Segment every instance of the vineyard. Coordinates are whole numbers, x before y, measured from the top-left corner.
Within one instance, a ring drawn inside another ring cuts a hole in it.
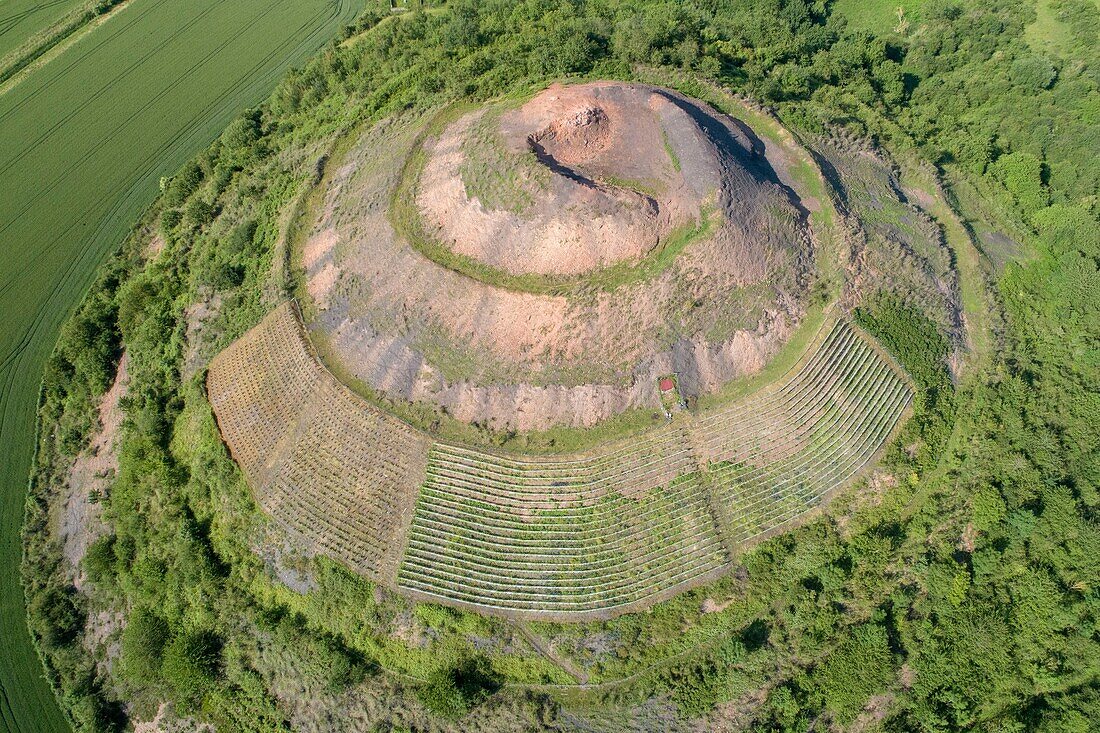
[[[663,430],[646,439],[596,457],[553,460],[521,460],[441,444],[433,449],[398,581],[400,587],[437,599],[489,607],[496,611],[562,614],[616,610],[671,593],[722,571],[727,560],[712,519],[705,485],[692,456],[683,430]]]
[[[523,456],[434,441],[352,394],[317,361],[294,306],[285,303],[211,363],[207,387],[223,436],[267,512],[315,551],[340,559],[371,578],[413,597],[509,616],[565,620],[600,618],[638,609],[725,573],[736,550],[814,509],[867,465],[899,424],[913,396],[908,382],[868,338],[841,320],[826,329],[800,365],[780,380],[737,402],[702,416],[680,415],[658,430],[581,455]]]
[[[375,581],[390,582],[402,543],[398,531],[404,527],[424,471],[429,441],[395,420],[355,398],[313,357],[296,311],[286,303],[212,362],[208,382],[209,398],[234,457],[253,486],[261,506],[279,522],[316,551],[338,558]]]

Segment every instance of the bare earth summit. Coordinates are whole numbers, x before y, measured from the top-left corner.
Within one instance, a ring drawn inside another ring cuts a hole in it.
[[[657,409],[656,377],[676,371],[685,394],[701,394],[763,368],[802,318],[814,244],[802,205],[783,167],[796,156],[758,138],[747,125],[677,93],[647,85],[599,82],[569,87],[552,86],[522,104],[474,110],[421,140],[428,119],[405,117],[383,121],[364,133],[325,182],[323,204],[298,257],[311,303],[305,308],[328,361],[392,398],[432,403],[460,420],[525,431],[559,425],[587,426],[631,408]],[[415,187],[420,226],[446,248],[503,273],[575,278],[578,285],[562,296],[529,292],[461,274],[424,257],[396,232],[387,211],[406,159],[420,145],[426,159]],[[467,181],[484,169],[513,184],[528,199],[521,206],[487,205],[467,190]],[[651,265],[664,243],[694,226],[704,229],[658,268]],[[599,278],[607,267],[630,268],[650,263],[643,275],[622,277],[610,288]],[[498,160],[509,160],[515,169],[494,171]]]

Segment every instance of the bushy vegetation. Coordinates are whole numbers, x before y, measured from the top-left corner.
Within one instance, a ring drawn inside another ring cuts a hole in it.
[[[1032,9],[1016,0],[976,4],[928,3],[906,28],[878,35],[852,29],[825,4],[786,1],[449,3],[442,11],[368,15],[342,42],[284,81],[263,108],[246,116],[165,187],[165,197],[110,264],[59,343],[43,384],[39,454],[28,513],[24,575],[32,629],[63,701],[81,730],[120,730],[123,697],[142,715],[163,699],[232,730],[282,730],[288,726],[288,693],[277,684],[295,650],[309,649],[301,683],[310,693],[384,684],[385,669],[401,671],[402,721],[460,717],[509,701],[536,727],[547,726],[546,702],[497,689],[503,667],[536,663],[515,655],[474,662],[471,639],[502,632],[496,623],[450,610],[416,617],[435,636],[426,649],[396,642],[383,631],[398,616],[368,583],[321,561],[312,562],[315,586],[299,594],[278,583],[250,545],[264,525],[217,436],[194,366],[260,318],[280,263],[280,216],[315,175],[318,149],[343,129],[409,106],[488,97],[560,75],[631,76],[636,64],[675,66],[768,101],[798,130],[842,125],[892,148],[916,150],[939,166],[946,183],[964,182],[984,195],[980,210],[964,213],[1025,235],[1031,258],[1008,265],[996,287],[1005,326],[998,354],[976,375],[956,385],[946,367],[947,343],[929,319],[891,292],[871,296],[856,316],[909,371],[923,392],[912,421],[874,481],[839,498],[827,516],[747,551],[733,576],[639,614],[583,626],[530,625],[597,682],[631,679],[550,704],[577,712],[599,704],[625,710],[658,696],[686,717],[715,715],[718,702],[739,701],[744,725],[758,731],[804,731],[817,719],[846,726],[865,718],[882,730],[1085,731],[1100,714],[1100,642],[1096,641],[1100,487],[1098,262],[1095,43],[1087,8],[1065,15],[1073,34],[1061,56],[1035,50],[1023,38]],[[94,427],[96,398],[108,385],[123,343],[129,352],[131,377],[119,474],[104,502],[112,533],[88,552],[89,592],[74,591],[49,531],[48,503],[64,482],[67,463]],[[98,667],[85,649],[84,615],[89,604],[127,612],[116,673]],[[219,302],[198,345],[189,337],[189,305]],[[147,263],[144,245],[157,227],[166,240],[165,254]],[[726,604],[700,616],[700,605],[716,598]]]
[[[948,369],[949,345],[934,323],[916,308],[905,304],[894,293],[878,293],[854,312],[855,320],[876,337],[898,360],[913,379],[918,389],[915,399],[915,417],[894,447],[895,451],[903,450],[908,461],[916,468],[926,470],[938,462],[954,425],[956,414],[955,388]],[[908,441],[910,437],[917,439],[916,443]],[[895,458],[900,460],[901,454],[896,453]]]
[[[417,689],[416,694],[421,701],[431,712],[445,719],[457,720],[464,716],[473,707],[482,702],[497,690],[499,685],[483,661],[475,658],[462,660],[457,666],[440,668],[432,673],[424,685]]]

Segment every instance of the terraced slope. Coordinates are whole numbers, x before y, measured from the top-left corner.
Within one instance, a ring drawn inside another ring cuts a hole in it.
[[[727,560],[708,505],[708,497],[682,429],[669,429],[597,456],[555,459],[510,458],[449,445],[436,445],[429,457],[428,480],[422,489],[398,580],[399,587],[435,598],[503,611],[566,613],[609,611],[670,594],[723,570]]]
[[[229,448],[254,489],[259,504],[279,522],[316,551],[338,558],[373,580],[391,583],[418,486],[423,482],[429,441],[393,418],[363,403],[335,380],[313,356],[295,309],[288,303],[277,308],[262,323],[216,357],[209,369],[208,394]]]
[[[567,620],[631,610],[702,582],[727,568],[724,547],[736,548],[817,507],[828,494],[851,479],[882,446],[912,398],[907,383],[863,336],[842,322],[836,324],[809,360],[781,383],[714,414],[658,430],[646,438],[596,456],[543,460],[521,459],[439,444],[430,453],[428,475],[418,503],[398,581],[398,586],[427,598],[501,612]]]
[[[732,544],[741,544],[754,540],[819,505],[833,491],[847,482],[872,460],[901,419],[912,398],[911,389],[886,359],[861,335],[844,323],[838,323],[813,356],[780,386],[759,394],[699,420],[696,427],[702,449],[709,459],[708,471],[721,526]]]
[[[313,547],[410,596],[520,618],[575,620],[604,617],[640,608],[714,578],[730,568],[730,555],[750,541],[780,528],[818,506],[869,463],[900,422],[913,395],[907,381],[869,339],[844,322],[836,322],[799,365],[781,380],[723,409],[698,417],[680,415],[661,429],[581,455],[539,456],[510,455],[454,444],[438,443],[355,396],[316,361],[295,309],[287,303],[214,360],[207,386],[223,435],[267,512]]]

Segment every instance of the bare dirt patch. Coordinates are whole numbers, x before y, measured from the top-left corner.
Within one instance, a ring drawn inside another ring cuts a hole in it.
[[[92,437],[88,448],[75,459],[69,471],[65,495],[59,506],[59,538],[62,544],[63,554],[71,568],[73,583],[79,589],[84,585],[84,575],[80,569],[80,562],[90,544],[107,531],[107,526],[101,518],[102,508],[94,496],[106,494],[118,468],[118,459],[115,449],[115,442],[124,417],[120,404],[128,383],[127,372],[128,358],[125,352],[120,360],[115,381],[99,403],[100,430]]]
[[[214,733],[215,729],[211,724],[198,722],[189,717],[180,717],[176,712],[172,704],[167,702],[161,704],[154,718],[146,722],[134,722],[134,733]]]

